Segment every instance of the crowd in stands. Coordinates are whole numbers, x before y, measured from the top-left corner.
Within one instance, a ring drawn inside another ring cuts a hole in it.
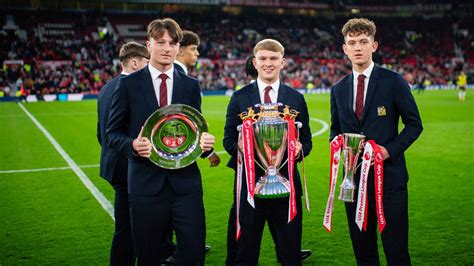
[[[268,37],[280,40],[286,49],[287,64],[283,72],[283,80],[295,88],[328,88],[350,71],[350,64],[342,52],[342,38],[339,30],[346,18],[329,20],[290,15],[254,14],[233,15],[216,12],[207,14],[160,14],[159,17],[170,16],[176,19],[183,28],[196,32],[201,37],[200,60],[190,74],[199,79],[204,90],[232,90],[249,82],[244,71],[245,58],[252,54],[252,47],[258,40]],[[126,15],[77,14],[73,15],[36,13],[32,15],[17,14],[12,15],[19,30],[3,31],[0,41],[0,62],[7,62],[0,71],[0,91],[13,92],[23,87],[31,94],[77,93],[96,94],[100,88],[120,71],[117,61],[119,45],[127,39],[110,33],[96,35],[100,26],[106,26],[107,21],[128,21],[133,24],[142,24],[145,32],[147,23],[156,16],[145,15],[132,19]],[[456,80],[457,75],[463,68],[467,73],[472,84],[474,57],[474,41],[472,35],[472,22],[459,21],[449,18],[406,18],[393,23],[393,18],[374,19],[378,26],[376,38],[382,45],[374,57],[375,62],[400,72],[410,84],[449,84]],[[72,24],[72,31],[52,31],[50,35],[41,32],[38,26],[48,22],[61,22]]]

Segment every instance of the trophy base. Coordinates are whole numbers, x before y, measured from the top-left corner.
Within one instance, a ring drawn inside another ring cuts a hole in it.
[[[340,200],[344,202],[354,202],[354,195],[357,187],[349,182],[343,182],[343,183],[340,188],[340,194],[338,198]]]
[[[267,199],[271,199],[288,197],[290,193],[290,184],[288,180],[279,174],[274,174],[272,175],[266,174],[259,179],[256,185],[255,190],[255,194],[254,194],[256,198]]]

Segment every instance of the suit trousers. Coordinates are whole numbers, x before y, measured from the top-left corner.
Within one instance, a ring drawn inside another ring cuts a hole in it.
[[[114,178],[111,183],[115,191],[114,208],[115,227],[110,256],[110,265],[134,265],[135,260],[134,248],[131,227],[130,217],[129,198],[127,188],[127,183],[125,178]]]
[[[408,249],[408,199],[407,186],[394,189],[384,189],[383,201],[386,224],[384,231],[381,235],[384,251],[388,265],[411,265]],[[346,203],[345,206],[353,248],[358,265],[380,265],[377,242],[377,234],[378,226],[377,221],[373,173],[370,173],[367,186],[369,199],[368,202],[367,232],[360,231],[355,222],[356,208],[357,203]]]
[[[301,265],[301,246],[302,224],[302,215],[301,200],[298,196],[296,200],[297,210],[298,212],[292,222],[288,223],[288,207],[289,199],[288,197],[279,199],[261,199],[255,198],[254,222],[250,224],[241,224],[241,235],[237,245],[237,252],[236,265],[243,265],[248,266],[253,265],[257,266],[260,252],[260,247],[263,230],[266,222],[272,223],[277,239],[279,256],[283,265]]]
[[[227,252],[226,263],[225,261],[226,266],[230,266],[235,265],[237,254],[236,228],[236,211],[235,204],[233,204],[230,210],[228,223],[227,238]],[[280,256],[279,246],[278,244],[276,231],[271,221],[267,220],[268,227],[275,245],[275,249],[277,258],[281,261]]]
[[[169,237],[169,221],[171,220],[172,225],[176,233],[177,245],[175,257],[177,265],[204,265],[205,255],[205,218],[202,191],[181,195],[174,192],[168,180],[163,183],[163,187],[157,195],[152,196],[130,195],[131,205],[132,229],[137,253],[138,265],[158,265],[163,252],[161,251],[163,242]]]

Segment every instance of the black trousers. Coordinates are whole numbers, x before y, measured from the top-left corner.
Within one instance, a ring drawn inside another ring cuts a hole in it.
[[[408,249],[408,195],[406,186],[395,189],[384,189],[384,212],[386,220],[386,225],[381,237],[384,250],[388,265],[411,265]],[[373,174],[370,173],[368,183],[368,194],[369,198],[368,203],[367,232],[360,231],[355,222],[356,208],[356,202],[352,203],[345,203],[346,211],[353,248],[358,265],[380,265],[377,242],[377,233],[378,227],[377,222]]]
[[[131,227],[130,217],[129,198],[127,188],[127,183],[126,178],[120,179],[113,179],[111,183],[115,191],[114,207],[115,229],[113,237],[110,255],[110,265],[134,265],[135,260],[134,248]]]
[[[298,213],[291,223],[287,223],[288,219],[288,198],[276,199],[261,199],[255,198],[254,223],[245,224],[241,224],[241,235],[237,245],[237,252],[233,254],[232,246],[232,242],[235,242],[235,219],[232,219],[233,225],[228,228],[228,256],[226,260],[226,265],[258,265],[258,261],[260,252],[260,247],[263,230],[266,222],[273,226],[275,236],[274,240],[277,244],[278,254],[283,265],[301,265],[301,245],[302,223],[302,216],[301,199],[297,197],[296,201]],[[235,260],[231,257],[235,254]]]
[[[175,258],[178,265],[204,265],[205,255],[205,216],[202,195],[201,191],[183,195],[175,193],[167,180],[162,189],[157,195],[152,196],[130,195],[131,205],[132,229],[136,246],[138,263],[140,265],[158,265],[162,254],[161,250],[163,242],[169,235],[169,221],[171,220],[172,225],[176,233],[177,241],[176,253]]]
[[[235,203],[231,207],[229,215],[227,235],[227,250],[226,265],[228,266],[235,265],[237,254],[236,228],[236,214]],[[276,232],[272,222],[269,220],[267,220],[268,227],[275,245],[276,257],[280,259],[280,253],[277,238]]]

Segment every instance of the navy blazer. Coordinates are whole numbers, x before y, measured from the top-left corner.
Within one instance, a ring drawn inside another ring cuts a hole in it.
[[[147,118],[159,108],[150,73],[147,66],[142,69],[120,79],[113,97],[109,119],[107,126],[106,135],[107,144],[114,148],[126,154],[128,158],[128,188],[130,194],[143,195],[155,195],[160,191],[167,177],[174,191],[179,194],[187,194],[202,190],[201,176],[197,164],[194,163],[184,168],[175,170],[169,170],[156,166],[149,159],[134,155],[132,142],[138,135]],[[173,83],[172,104],[180,103],[191,106],[201,112],[201,96],[198,81],[181,73],[175,69],[173,76]]]
[[[174,64],[174,68],[180,72],[184,74],[186,74],[184,70],[179,64],[175,63],[172,64]]]
[[[108,146],[105,140],[105,132],[110,110],[113,94],[120,78],[126,76],[121,74],[110,81],[101,89],[98,96],[97,107],[98,113],[97,136],[99,143],[101,146],[100,171],[100,176],[109,181],[110,182],[117,178],[126,178],[127,166],[127,160],[125,156],[118,151],[113,149]]]
[[[408,176],[404,155],[404,151],[418,138],[422,131],[422,124],[419,112],[408,83],[397,73],[375,65],[370,76],[361,123],[359,122],[353,109],[353,74],[348,75],[331,88],[331,121],[330,140],[341,133],[359,133],[365,135],[368,140],[373,140],[378,144],[385,147],[390,155],[389,159],[384,161],[385,188],[393,188],[406,187]],[[403,121],[404,127],[400,133],[398,132],[399,118]],[[356,177],[357,181],[359,177],[357,173]]]
[[[231,156],[227,166],[235,170],[237,166],[238,133],[237,126],[242,124],[242,120],[239,116],[242,112],[246,112],[248,107],[252,107],[256,104],[261,103],[257,82],[252,82],[233,94],[229,103],[227,111],[223,143],[225,149]],[[304,155],[308,156],[312,148],[312,138],[309,125],[309,118],[307,106],[303,95],[297,91],[281,83],[279,89],[277,102],[287,105],[299,112],[296,121],[302,122],[302,127],[299,132],[299,139],[302,144]],[[301,183],[299,173],[295,164],[295,189],[298,196],[302,195]],[[257,179],[265,173],[257,165],[255,166]],[[280,173],[288,178],[287,166],[286,165],[281,168]],[[246,192],[246,185],[244,181],[242,190]],[[246,195],[241,198],[246,199]],[[301,160],[301,155],[298,160]]]

